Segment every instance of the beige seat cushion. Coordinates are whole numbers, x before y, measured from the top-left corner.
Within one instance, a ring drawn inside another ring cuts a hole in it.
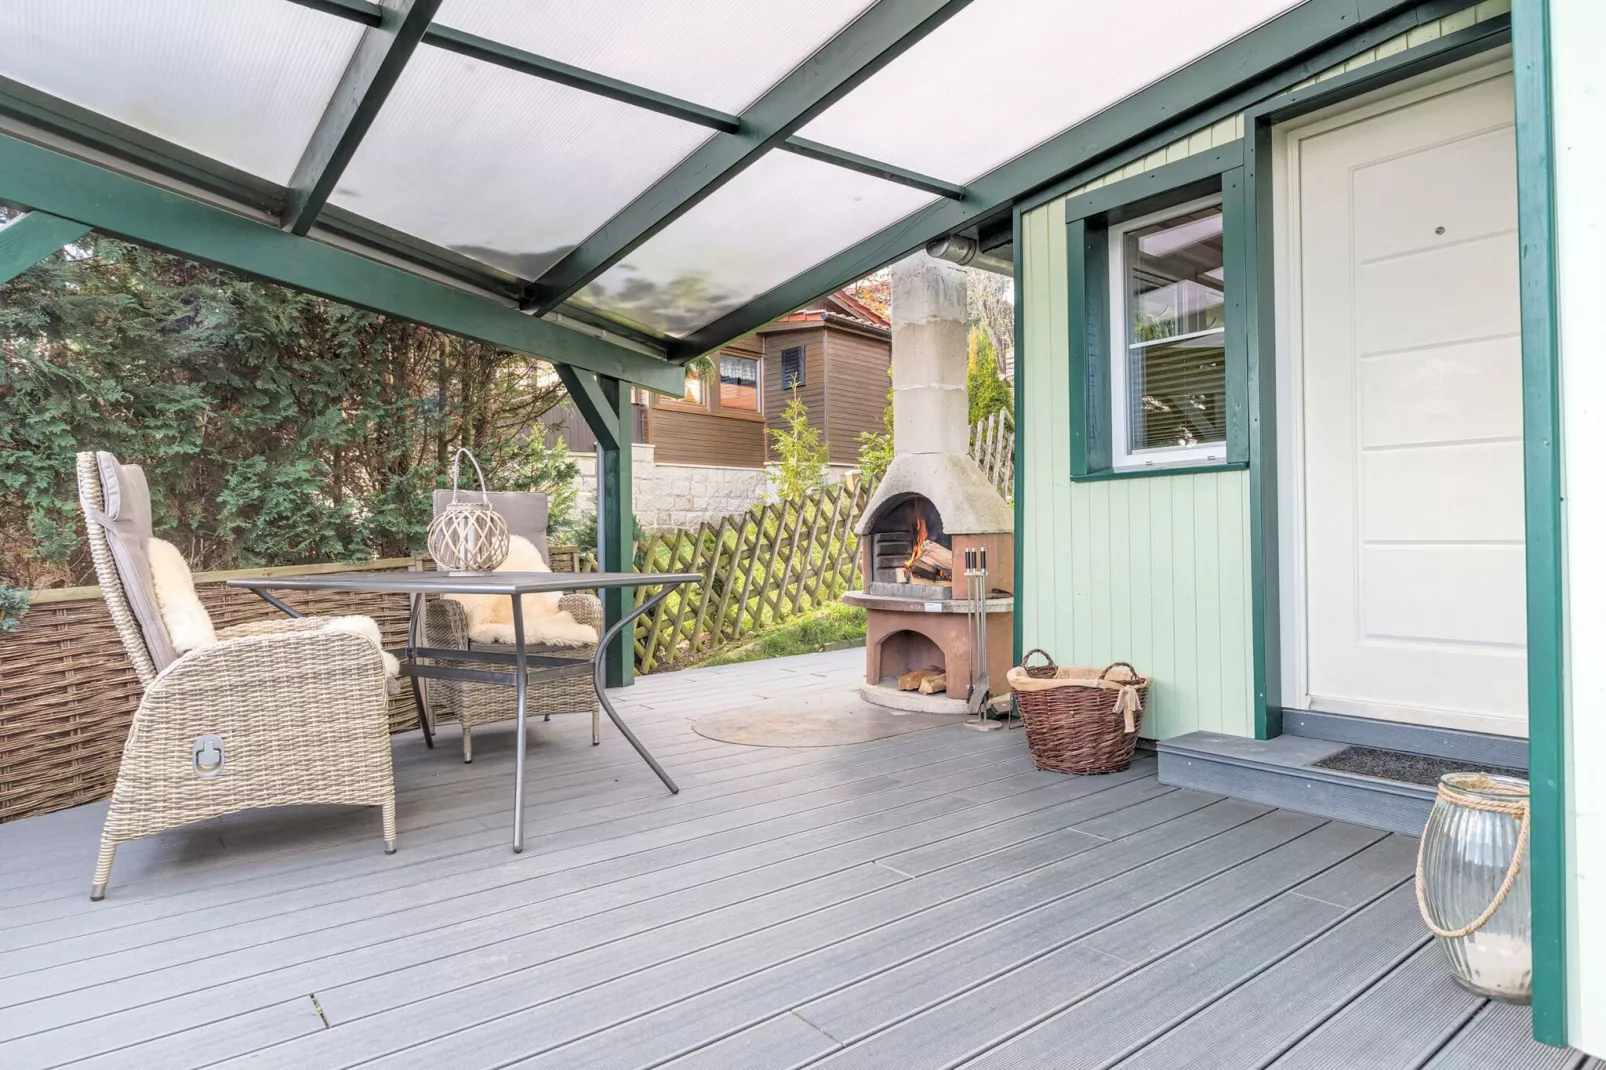
[[[569,613],[558,608],[562,595],[556,592],[522,595],[522,605],[526,644],[568,647],[596,644],[597,638],[595,628],[577,621]],[[471,641],[513,645],[512,599],[500,595],[445,595],[463,605]],[[547,564],[535,546],[522,536],[514,535],[510,537],[509,555],[496,572],[550,572]]]
[[[152,573],[154,594],[174,650],[179,654],[218,642],[211,617],[196,594],[190,569],[179,550],[170,543],[159,538],[151,538],[147,543],[147,551]]]

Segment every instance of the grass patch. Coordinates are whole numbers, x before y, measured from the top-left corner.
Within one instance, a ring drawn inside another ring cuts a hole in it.
[[[738,644],[728,646],[684,667],[708,667],[818,652],[826,649],[864,642],[866,633],[866,615],[863,608],[839,603],[831,603],[810,611]]]

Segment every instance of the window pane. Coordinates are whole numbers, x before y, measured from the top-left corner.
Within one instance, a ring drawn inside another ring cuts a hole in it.
[[[1225,442],[1226,424],[1222,226],[1221,209],[1219,205],[1200,208],[1124,234],[1127,310],[1129,451]]]
[[[702,379],[697,373],[689,372],[685,375],[684,385],[684,394],[682,400],[690,404],[700,405],[704,404],[704,393]]]
[[[720,404],[722,408],[756,412],[758,408],[758,360],[725,355],[720,358]]]
[[[790,0],[784,3],[749,0],[611,0],[605,3],[577,3],[572,0],[445,0],[437,17],[440,23],[572,65],[725,111],[740,112],[869,6],[870,0]]]
[[[0,5],[0,74],[253,174],[280,183],[288,181],[333,94],[364,29],[360,25],[279,0],[8,0]]]
[[[789,347],[782,350],[781,385],[783,390],[791,390],[805,384],[805,347]]]

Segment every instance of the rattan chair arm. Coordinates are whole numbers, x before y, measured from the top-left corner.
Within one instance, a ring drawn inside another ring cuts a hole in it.
[[[439,648],[462,649],[467,648],[469,639],[467,614],[463,605],[454,599],[442,597],[426,599],[423,626],[423,646]]]
[[[272,619],[246,622],[216,630],[218,640],[264,635],[279,634],[321,630],[326,624],[327,618],[302,616],[294,618],[286,616]]]
[[[387,678],[381,652],[368,638],[348,632],[303,630],[231,638],[188,652],[163,671],[146,691],[141,707],[219,708],[228,704],[232,695],[258,690],[277,696],[277,701],[285,706],[328,703],[332,717],[355,695],[378,694],[383,717]]]
[[[559,602],[559,609],[567,612],[579,623],[590,625],[601,635],[603,616],[601,601],[594,595],[582,592],[574,592],[564,595]]]

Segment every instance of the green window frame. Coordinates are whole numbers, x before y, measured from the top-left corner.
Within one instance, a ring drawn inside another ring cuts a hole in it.
[[[1241,143],[1232,143],[1083,194],[1066,198],[1068,310],[1070,324],[1071,444],[1071,478],[1075,481],[1133,478],[1246,468],[1248,464],[1246,293],[1252,281],[1245,276],[1245,209]],[[1221,203],[1223,242],[1226,397],[1226,440],[1223,455],[1209,460],[1116,468],[1112,443],[1112,294],[1110,232],[1126,223],[1218,195]]]

